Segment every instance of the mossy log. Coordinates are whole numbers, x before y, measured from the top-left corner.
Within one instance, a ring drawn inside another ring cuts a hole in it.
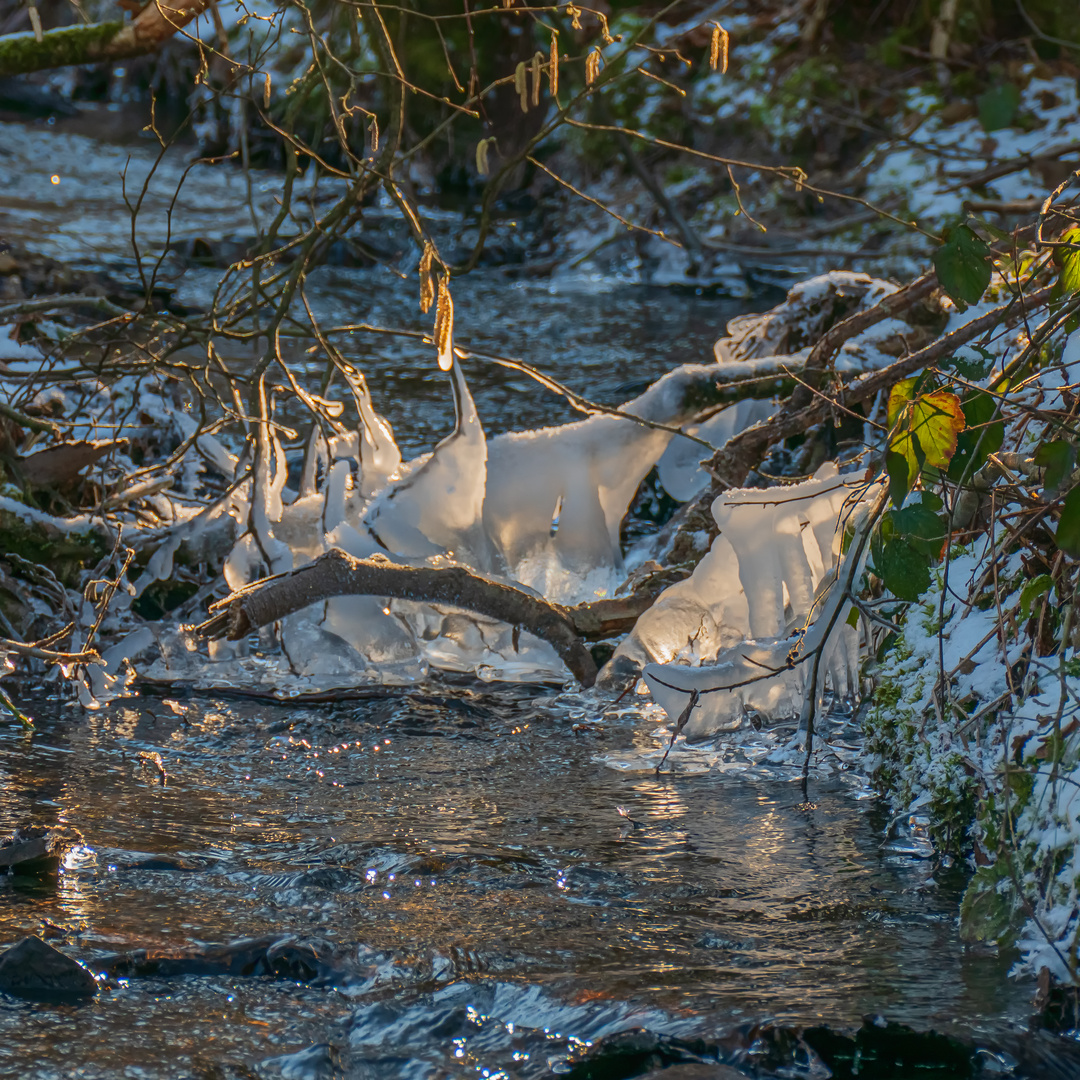
[[[211,0],[151,0],[130,23],[118,21],[66,27],[46,31],[39,36],[31,32],[0,36],[0,78],[66,66],[126,59],[153,51],[209,7]]]

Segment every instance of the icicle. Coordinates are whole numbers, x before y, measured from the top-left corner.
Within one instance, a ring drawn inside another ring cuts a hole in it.
[[[360,420],[358,433],[357,458],[360,468],[360,493],[366,498],[384,486],[398,470],[401,464],[401,455],[388,422],[374,410],[366,381],[361,373],[350,368],[342,367],[342,371],[354,397]]]
[[[325,469],[328,465],[328,450],[326,440],[317,424],[313,424],[306,446],[297,496],[298,499],[304,499],[317,493],[317,481],[320,464]]]
[[[248,520],[249,531],[268,565],[269,573],[280,573],[293,568],[293,554],[287,545],[275,537],[273,525],[281,520],[283,508],[282,494],[287,474],[287,464],[282,446],[270,422],[271,411],[265,395],[265,382],[260,382],[260,406],[262,417],[257,425],[255,460],[252,467],[253,491]]]
[[[460,365],[454,365],[450,373],[456,416],[455,430],[428,456],[409,463],[401,476],[376,496],[364,518],[367,527],[389,554],[409,558],[424,558],[440,555],[462,561],[483,572],[495,569],[491,546],[483,533],[482,522],[487,473],[487,446],[484,433]]]

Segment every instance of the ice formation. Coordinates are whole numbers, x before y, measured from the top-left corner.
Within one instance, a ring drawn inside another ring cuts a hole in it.
[[[599,414],[573,424],[499,436],[490,442],[484,525],[513,578],[559,603],[572,604],[612,594],[625,575],[619,536],[620,525],[641,482],[673,442],[671,431],[652,428],[608,414]],[[669,373],[622,408],[627,414],[657,423],[677,426],[695,413],[688,390],[716,373],[714,368],[688,364]],[[685,438],[682,442],[698,449],[691,468],[684,458],[673,465],[668,474],[684,490],[695,482],[679,475],[679,471],[704,476],[697,463],[706,451]]]
[[[428,454],[404,463],[389,426],[376,411],[361,373],[343,369],[358,421],[349,427],[342,404],[299,394],[320,419],[306,440],[302,465],[287,461],[271,392],[261,389],[263,417],[240,452],[171,403],[165,386],[119,383],[97,389],[73,436],[86,439],[115,435],[114,416],[135,411],[181,443],[172,493],[147,496],[162,525],[133,534],[156,549],[133,583],[133,596],[118,596],[110,629],[118,641],[106,668],[88,676],[88,694],[107,694],[128,659],[150,642],[132,616],[131,600],[174,572],[174,559],[223,561],[224,580],[232,589],[309,562],[334,547],[363,558],[378,553],[404,563],[468,566],[569,605],[614,595],[641,552],[623,553],[619,528],[641,483],[655,465],[665,489],[678,501],[693,499],[707,484],[700,459],[742,429],[771,415],[773,402],[760,397],[704,408],[716,384],[775,374],[829,322],[884,295],[893,287],[862,275],[833,273],[796,287],[778,310],[734,322],[717,350],[718,363],[677,367],[620,409],[627,417],[602,412],[565,426],[486,437],[459,363],[449,363],[448,379],[456,412],[455,430]],[[248,641],[212,644],[209,657],[181,634],[154,631],[162,655],[149,676],[297,692],[379,681],[412,681],[432,666],[502,679],[563,679],[567,673],[551,646],[523,631],[456,609],[380,597],[338,597],[292,615]],[[791,517],[759,512],[750,496],[733,493],[723,499],[725,535],[689,582],[668,591],[619,651],[619,661],[713,663],[740,641],[782,641],[789,619],[805,616],[814,591],[836,563],[828,537],[836,521],[815,521],[801,556],[779,533]],[[766,603],[748,605],[743,590],[728,583],[780,572],[786,584]],[[230,486],[208,503],[201,489],[204,474],[218,474]],[[891,357],[870,347],[846,362],[875,367]],[[122,448],[109,466],[120,476],[135,470]],[[822,506],[842,499],[847,487],[836,479]],[[26,517],[34,512],[12,500],[12,509]],[[762,706],[761,689],[743,695]]]
[[[869,494],[865,484],[851,476],[840,476],[834,464],[824,465],[813,479],[786,488],[732,490],[718,497],[711,508],[721,534],[690,577],[666,589],[620,645],[602,676],[614,682],[640,670],[653,697],[675,721],[689,704],[693,690],[699,695],[684,730],[688,739],[704,738],[720,730],[739,726],[747,709],[774,717],[800,713],[811,665],[805,661],[792,666],[788,659],[822,650],[820,693],[827,684],[836,695],[847,696],[857,689],[859,635],[842,617],[825,632],[822,614],[843,592],[832,587],[837,577],[842,529]]]

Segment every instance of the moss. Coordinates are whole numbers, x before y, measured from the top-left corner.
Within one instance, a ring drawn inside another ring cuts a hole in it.
[[[106,47],[123,27],[123,22],[112,22],[62,28],[45,32],[39,42],[32,33],[7,35],[0,38],[0,76],[10,76],[70,65],[96,62],[104,58]]]
[[[10,511],[0,511],[0,552],[18,555],[27,561],[47,566],[65,586],[78,587],[81,572],[94,566],[110,552],[112,546],[97,532],[60,533],[41,525],[29,523]]]

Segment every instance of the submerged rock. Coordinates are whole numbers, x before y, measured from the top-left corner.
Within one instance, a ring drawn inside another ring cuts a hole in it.
[[[97,984],[92,974],[79,963],[37,937],[31,936],[23,939],[0,955],[0,991],[33,1000],[62,1001],[78,1000],[93,997],[97,992]]]
[[[275,1077],[280,1077],[284,1080],[331,1080],[342,1075],[340,1054],[336,1047],[331,1044],[322,1043],[314,1045],[294,1053],[274,1057],[263,1060],[260,1065],[260,1070],[265,1070]]]

